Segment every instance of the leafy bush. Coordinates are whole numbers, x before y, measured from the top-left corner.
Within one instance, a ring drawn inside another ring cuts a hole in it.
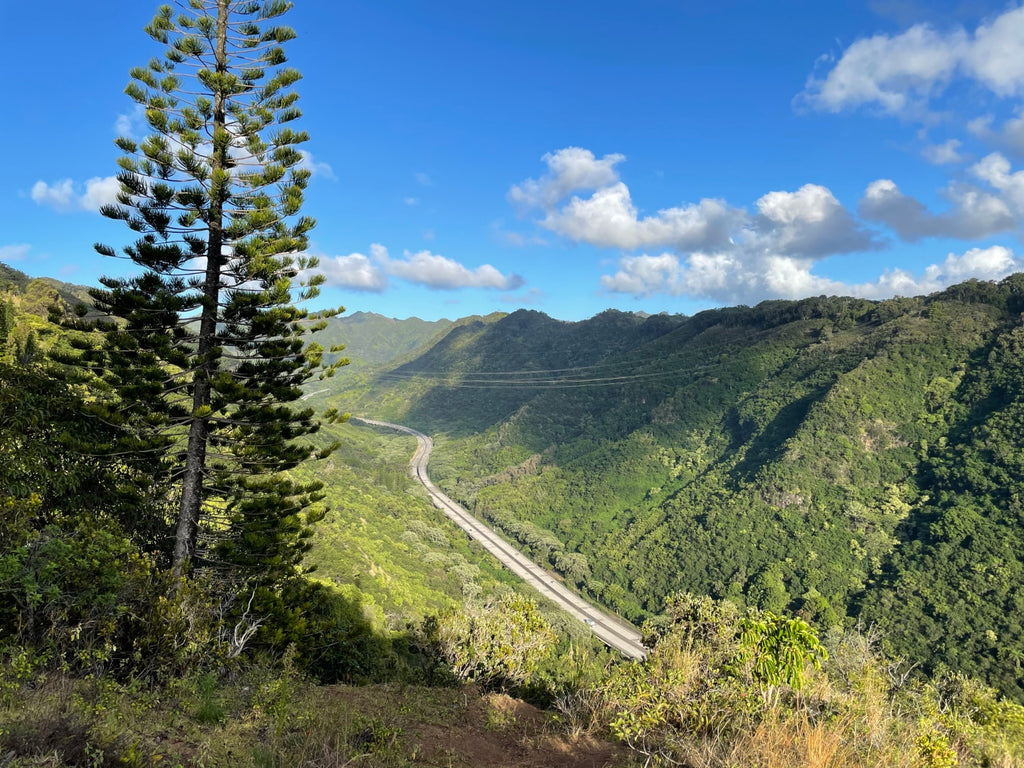
[[[476,682],[488,687],[521,685],[530,679],[556,642],[556,636],[532,599],[513,593],[493,603],[444,614],[424,624],[425,640],[437,654],[445,659],[456,678]]]

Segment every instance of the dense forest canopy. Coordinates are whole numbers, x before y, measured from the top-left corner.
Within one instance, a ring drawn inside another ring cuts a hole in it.
[[[531,310],[464,323],[415,358],[380,372],[375,381],[339,394],[354,409],[442,435],[434,471],[449,492],[604,603],[637,621],[659,613],[667,596],[682,589],[770,609],[793,611],[825,627],[860,622],[881,627],[890,648],[933,671],[947,666],[983,677],[1012,696],[1024,696],[1020,664],[1024,641],[1019,619],[1024,607],[1017,585],[1024,574],[1021,507],[1024,376],[1020,363],[1024,276],[1015,275],[998,284],[970,281],[931,296],[883,301],[825,297],[710,310],[691,317],[606,312],[581,323],[563,323]]]
[[[767,754],[810,766],[812,746],[827,737],[848,765],[989,765],[1024,755],[1023,711],[976,679],[1020,697],[1021,357],[1024,278],[959,285],[935,296],[879,302],[826,298],[715,310],[690,318],[607,312],[583,323],[561,323],[533,311],[467,319],[438,328],[364,315],[354,348],[376,344],[375,359],[353,376],[307,384],[311,405],[350,404],[355,411],[430,429],[438,441],[430,472],[455,495],[580,589],[643,625],[651,656],[641,665],[622,664],[593,648],[586,629],[515,593],[508,577],[413,494],[406,464],[412,445],[348,425],[329,426],[312,444],[340,448],[326,463],[296,466],[296,482],[321,481],[335,512],[311,526],[303,575],[295,570],[257,601],[236,598],[200,573],[173,590],[165,539],[174,510],[160,512],[165,486],[127,424],[102,419],[103,384],[47,362],[89,345],[88,333],[52,323],[89,292],[4,269],[0,300],[0,506],[0,651],[7,702],[28,701],[47,674],[70,673],[121,685],[155,681],[173,702],[183,689],[208,702],[196,717],[226,717],[215,697],[231,697],[285,762],[300,760],[260,702],[294,685],[294,667],[322,682],[385,680],[450,685],[464,679],[537,697],[573,727],[612,737],[644,758],[709,766],[736,754],[756,765]],[[48,722],[28,705],[0,713],[3,745],[65,752]],[[128,755],[93,714],[72,708],[59,722],[88,744]],[[136,745],[162,743],[135,724]],[[294,726],[293,738],[308,744],[313,731]],[[328,333],[344,335],[345,320],[337,319]],[[266,676],[264,657],[283,670]]]

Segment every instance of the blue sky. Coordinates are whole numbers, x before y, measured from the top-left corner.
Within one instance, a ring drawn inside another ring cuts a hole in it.
[[[298,84],[312,177],[303,212],[318,219],[309,244],[329,279],[321,302],[398,317],[449,318],[529,307],[564,320],[582,319],[610,307],[630,311],[691,313],[708,307],[823,294],[850,294],[875,298],[926,293],[969,278],[996,279],[1024,268],[1024,9],[1018,3],[940,1],[804,2],[536,0],[299,0],[284,20],[299,32],[286,53],[305,78]],[[144,134],[144,123],[123,91],[130,70],[162,52],[142,31],[157,6],[140,0],[0,2],[0,17],[6,29],[5,172],[0,179],[0,260],[29,273],[90,285],[126,265],[94,254],[92,243],[129,244],[131,232],[95,212],[114,190],[117,133]]]

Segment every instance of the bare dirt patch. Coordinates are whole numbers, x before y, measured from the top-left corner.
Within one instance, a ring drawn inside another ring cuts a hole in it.
[[[450,689],[376,686],[366,687],[332,686],[327,693],[330,708],[339,707],[354,713],[387,732],[396,734],[393,748],[413,764],[449,768],[612,768],[629,764],[626,751],[614,744],[592,737],[571,737],[561,733],[549,714],[523,701],[504,694],[486,694],[473,687]]]

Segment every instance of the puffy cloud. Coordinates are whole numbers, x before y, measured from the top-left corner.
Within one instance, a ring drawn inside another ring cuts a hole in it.
[[[0,246],[0,260],[8,263],[22,260],[28,257],[31,247],[29,244],[19,243]]]
[[[491,265],[486,264],[472,270],[451,259],[425,250],[415,253],[405,252],[403,258],[392,258],[384,245],[371,244],[369,256],[359,253],[353,253],[345,256],[321,257],[319,270],[324,273],[327,285],[353,290],[380,293],[387,289],[389,276],[434,289],[453,290],[467,288],[482,288],[504,290],[516,290],[524,285],[524,279],[515,274],[504,275]]]
[[[576,241],[603,247],[614,247],[629,250],[646,247],[669,246],[684,249],[714,247],[727,241],[731,232],[745,221],[746,213],[728,207],[722,200],[704,199],[699,203],[659,210],[656,215],[640,218],[626,185],[620,181],[595,191],[589,198],[574,197],[560,209],[549,213],[542,223],[547,229]]]
[[[953,284],[969,279],[998,280],[1024,268],[1024,260],[1015,257],[1012,251],[1002,246],[994,246],[987,248],[973,248],[961,255],[950,253],[942,263],[929,265],[919,277],[904,270],[897,269],[885,273],[874,282],[849,286],[849,292],[855,295],[873,299],[882,299],[897,296],[921,295],[941,290]]]
[[[609,154],[598,160],[590,150],[577,147],[569,147],[547,154],[540,158],[548,165],[548,172],[538,180],[532,178],[512,187],[507,195],[511,202],[525,209],[538,208],[549,210],[570,193],[580,190],[593,190],[613,184],[619,178],[614,166],[626,158],[620,154]]]
[[[808,183],[795,192],[775,191],[765,194],[755,203],[759,213],[757,227],[767,241],[762,247],[777,253],[801,256],[819,256],[870,249],[878,246],[870,232],[861,227],[850,213],[842,206],[828,188]]]
[[[867,104],[877,104],[885,112],[899,114],[919,104],[942,86],[951,78],[968,45],[967,34],[962,29],[944,35],[925,25],[916,25],[898,36],[878,35],[860,40],[850,45],[824,79],[810,78],[803,94],[809,104],[820,110],[834,112]]]
[[[870,232],[862,228],[827,188],[809,183],[795,192],[771,191],[756,202],[758,213],[754,218],[746,210],[730,206],[723,200],[706,198],[694,203],[658,210],[655,214],[642,217],[632,200],[629,188],[619,178],[613,167],[624,159],[622,155],[607,155],[600,161],[588,150],[571,147],[544,156],[550,171],[538,181],[532,179],[511,188],[509,199],[520,204],[530,203],[545,213],[539,225],[575,242],[630,251],[651,248],[669,248],[681,251],[722,252],[753,243],[761,250],[801,256],[842,253],[876,247]],[[596,187],[588,197],[574,195],[565,200],[575,189]]]
[[[943,264],[930,266],[926,273],[931,278],[944,283],[951,283],[972,278],[984,280],[996,280],[1001,279],[1021,269],[1024,263],[1015,257],[1011,250],[1002,246],[993,246],[988,248],[973,248],[961,255],[949,254]]]
[[[754,303],[769,298],[795,298],[812,295],[851,295],[874,299],[926,294],[967,279],[998,280],[1024,268],[1024,261],[1002,245],[983,249],[974,247],[961,255],[949,254],[943,262],[930,265],[919,275],[898,269],[885,272],[874,281],[856,284],[850,284],[818,276],[811,272],[815,261],[773,254],[761,255],[751,253],[713,254],[694,253],[686,257],[669,254],[622,257],[616,274],[602,276],[601,284],[604,290],[641,297],[656,294],[684,295],[727,303]]]
[[[373,264],[366,255],[359,253],[353,253],[346,256],[321,257],[319,269],[326,277],[325,285],[363,292],[381,293],[387,288],[387,277],[380,268]]]
[[[602,276],[601,285],[606,290],[640,297],[660,293],[704,298],[727,303],[754,303],[765,298],[795,298],[803,296],[839,292],[842,284],[811,274],[812,260],[779,255],[736,250],[730,253],[692,253],[686,256],[664,253],[658,256],[641,255],[622,257],[616,274]]]
[[[31,190],[31,197],[34,202],[52,207],[58,210],[70,210],[75,195],[71,178],[59,181],[49,184],[40,180],[35,183]]]
[[[1018,217],[1024,217],[1024,171],[1011,172],[1010,160],[998,153],[992,153],[977,163],[971,170],[974,175],[987,183],[999,192]]]
[[[97,212],[105,205],[116,204],[121,185],[115,177],[95,177],[86,181],[84,194],[79,198],[79,204],[82,209]]]
[[[514,290],[525,284],[523,278],[515,274],[503,275],[493,266],[486,264],[472,270],[453,260],[426,250],[413,253],[406,251],[402,259],[392,259],[382,246],[376,245],[371,249],[375,260],[387,274],[434,289],[486,288],[504,290]]]
[[[993,153],[970,170],[988,188],[957,181],[944,190],[950,209],[934,215],[916,198],[904,195],[892,180],[882,179],[869,185],[859,205],[859,220],[824,186],[808,183],[795,190],[771,190],[755,201],[752,212],[712,199],[660,210],[650,216],[640,216],[627,186],[614,171],[622,156],[608,154],[602,161],[586,150],[570,148],[544,156],[549,170],[540,180],[530,180],[512,188],[510,199],[521,204],[530,203],[543,212],[537,224],[571,241],[624,251],[615,269],[599,278],[604,291],[641,297],[656,294],[680,295],[726,303],[753,303],[768,298],[792,298],[822,294],[854,294],[873,298],[932,291],[968,277],[994,280],[1020,266],[1009,250],[974,250],[928,267],[920,276],[895,269],[868,283],[853,285],[815,274],[816,265],[827,256],[876,249],[884,244],[862,219],[883,223],[905,240],[913,241],[928,237],[974,238],[1012,229],[1024,212],[1024,171],[1015,174],[1003,156]],[[574,194],[579,188],[599,184],[588,195]],[[955,154],[958,144],[947,141],[946,150]],[[653,248],[664,249],[661,253],[636,252]]]
[[[1024,6],[1003,13],[990,23],[980,25],[975,32],[973,43],[964,50],[964,64],[969,73],[999,96],[1018,96],[1024,89]]]
[[[956,75],[967,77],[999,97],[1019,96],[1024,90],[1024,6],[1005,11],[988,24],[980,24],[972,34],[961,28],[939,31],[926,24],[914,25],[904,32],[893,36],[882,34],[856,41],[845,50],[824,77],[810,77],[801,98],[812,106],[823,111],[836,112],[865,105],[875,105],[887,114],[908,115],[926,109],[929,100],[942,92]]]
[[[31,199],[38,204],[49,206],[59,212],[79,210],[98,212],[103,205],[116,203],[119,190],[119,183],[115,177],[95,177],[86,181],[82,193],[76,192],[77,185],[70,179],[65,179],[49,184],[41,180],[34,184],[30,193]]]
[[[892,180],[883,179],[870,183],[857,209],[864,218],[886,224],[903,239],[912,242],[927,237],[942,237],[965,238],[983,237],[1015,227],[1015,219],[1005,201],[997,196],[973,186],[962,184],[951,185],[944,193],[952,205],[950,210],[934,215],[917,199],[903,194]]]
[[[140,104],[135,104],[131,113],[123,113],[118,115],[115,122],[114,129],[116,135],[123,137],[139,140],[145,135],[149,127],[145,115],[145,107]]]
[[[615,274],[602,276],[600,282],[603,288],[611,292],[629,294],[636,296],[646,296],[656,293],[681,294],[685,289],[683,278],[684,268],[679,257],[674,254],[664,253],[658,256],[641,255],[637,256],[625,256],[620,261],[620,268]]]

